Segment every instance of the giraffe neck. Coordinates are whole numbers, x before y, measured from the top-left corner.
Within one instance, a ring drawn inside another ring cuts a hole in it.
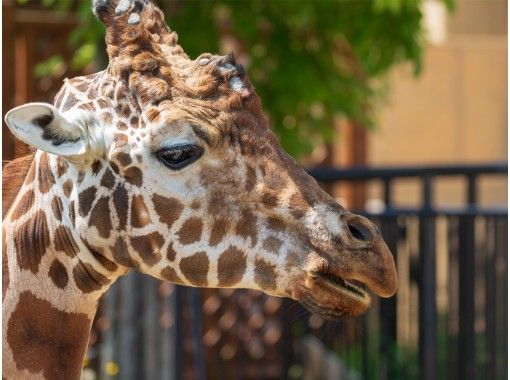
[[[70,203],[58,184],[66,181],[66,175],[59,176],[53,169],[58,169],[56,160],[49,160],[47,155],[38,153],[21,189],[3,223],[3,373],[6,378],[31,378],[40,375],[49,379],[79,379],[89,338],[91,325],[100,298],[117,276],[101,272],[101,257],[90,251],[70,227],[69,215]]]

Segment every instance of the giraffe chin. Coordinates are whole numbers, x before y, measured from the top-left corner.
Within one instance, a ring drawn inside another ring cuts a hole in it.
[[[322,273],[316,272],[305,277],[303,284],[296,289],[295,298],[305,306],[311,312],[319,315],[324,318],[334,320],[358,316],[366,312],[371,303],[371,298],[367,291],[365,285],[356,281],[346,280],[328,273]]]

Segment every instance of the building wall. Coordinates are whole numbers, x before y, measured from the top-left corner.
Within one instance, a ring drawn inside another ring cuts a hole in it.
[[[447,38],[442,44],[428,46],[424,55],[424,71],[418,78],[414,77],[408,67],[402,67],[394,71],[390,78],[391,89],[388,102],[381,107],[379,128],[368,136],[368,165],[402,165],[472,163],[507,161],[507,141],[508,125],[507,66],[506,1],[457,1],[457,10],[447,21]],[[506,204],[507,192],[506,179],[488,179],[482,181],[482,204]],[[454,205],[463,203],[463,194],[458,194],[463,188],[461,179],[437,182],[438,192],[437,203]],[[407,181],[397,186],[396,202],[407,205],[419,203],[420,192],[417,183]],[[378,188],[374,186],[369,189],[369,198],[379,198]]]

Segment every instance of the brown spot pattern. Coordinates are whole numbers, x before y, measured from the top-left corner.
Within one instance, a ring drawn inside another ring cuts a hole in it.
[[[18,369],[38,373],[42,372],[43,376],[48,379],[78,379],[82,370],[83,360],[88,341],[91,322],[85,314],[71,313],[58,310],[47,301],[38,298],[30,292],[25,291],[20,294],[18,303],[10,318],[7,326],[6,339],[12,350],[13,358]]]
[[[263,290],[272,290],[276,289],[276,277],[275,266],[261,259],[257,259],[255,263],[255,281],[258,286]]]
[[[16,220],[23,215],[25,215],[33,206],[35,200],[35,196],[34,191],[30,189],[30,190],[27,191],[17,203],[11,215],[11,218],[13,221]]]
[[[99,160],[95,160],[92,164],[91,167],[94,175],[97,175],[100,171],[102,167],[102,165],[100,161]]]
[[[310,207],[308,204],[300,194],[296,192],[291,197],[289,201],[289,205],[290,211],[294,218],[298,219],[302,218]]]
[[[110,212],[109,202],[109,198],[105,197],[101,197],[97,202],[91,212],[88,224],[89,227],[94,226],[96,227],[100,236],[105,239],[109,237],[112,226]]]
[[[172,267],[168,266],[161,271],[161,277],[164,279],[173,283],[182,283],[182,281],[178,276],[176,272]]]
[[[72,237],[72,232],[68,227],[64,226],[58,226],[53,233],[54,237],[54,247],[56,251],[61,251],[65,253],[68,257],[74,257],[78,253],[79,249],[76,243]]]
[[[104,173],[101,180],[101,186],[105,187],[109,189],[113,188],[113,187],[115,184],[115,178],[110,168],[107,168]]]
[[[73,185],[72,180],[68,179],[63,185],[63,188],[65,196],[68,198],[69,198],[73,189]]]
[[[115,172],[117,174],[121,173],[119,171],[119,170],[118,166],[113,162],[110,162],[110,166],[114,173]]]
[[[57,259],[55,259],[50,266],[48,274],[52,281],[57,287],[62,289],[66,287],[68,282],[68,274],[66,269],[64,265]]]
[[[39,185],[39,190],[43,193],[47,193],[51,189],[55,182],[55,179],[52,172],[51,173],[51,168],[49,164],[48,154],[43,153],[40,160],[39,167],[38,175]]]
[[[265,206],[269,208],[273,208],[277,206],[278,202],[278,198],[273,193],[269,192],[265,192],[262,197],[262,202]]]
[[[257,180],[256,173],[254,169],[251,166],[247,165],[246,168],[246,176],[245,189],[248,193],[249,192],[255,187]]]
[[[123,186],[119,184],[115,190],[113,194],[113,201],[114,205],[119,221],[119,229],[125,229],[127,221],[128,203],[128,195],[126,190]]]
[[[67,172],[68,167],[68,163],[63,159],[59,157],[57,160],[57,175],[59,178]]]
[[[223,287],[227,287],[232,286],[240,282],[246,270],[246,257],[245,253],[236,248],[231,246],[221,254],[218,260],[218,286]]]
[[[216,215],[224,213],[227,208],[228,210],[228,204],[225,199],[225,195],[218,192],[213,192],[210,196],[208,207],[208,213],[212,215]]]
[[[169,198],[156,194],[154,194],[152,198],[153,203],[156,211],[159,216],[160,222],[164,223],[171,227],[175,221],[179,218],[183,210],[183,206],[178,200],[173,198]]]
[[[250,238],[252,248],[256,244],[257,240],[257,217],[253,213],[248,210],[243,210],[241,214],[240,218],[236,226],[236,233],[241,236],[247,239]]]
[[[90,211],[92,207],[92,204],[95,198],[97,189],[93,186],[89,187],[83,191],[78,195],[79,207],[79,214],[82,216],[87,216]]]
[[[58,196],[54,196],[52,200],[51,206],[55,217],[58,221],[62,221],[62,216],[61,212],[63,205],[62,207],[62,202],[60,198]]]
[[[136,228],[140,228],[145,226],[151,222],[149,211],[144,201],[143,196],[137,195],[132,198],[131,213],[131,225]]]
[[[113,255],[114,260],[119,264],[128,267],[138,267],[138,264],[130,257],[128,253],[128,249],[124,238],[119,237],[114,245],[111,250]]]
[[[200,240],[203,224],[201,219],[193,217],[191,217],[184,222],[181,228],[177,234],[179,235],[179,241],[183,244],[190,244]]]
[[[77,182],[78,184],[82,184],[81,183],[84,179],[86,175],[86,172],[81,170],[78,173]]]
[[[152,233],[144,236],[136,237],[131,237],[130,241],[132,246],[137,252],[145,263],[150,266],[154,265],[161,260],[162,256],[160,252],[161,247],[163,246],[164,240],[163,236],[157,232]]]
[[[37,274],[40,262],[51,242],[45,213],[41,210],[39,210],[26,222],[15,231],[14,238],[14,242],[16,249],[18,266],[22,269],[28,269]]]
[[[286,226],[283,220],[273,217],[269,217],[267,220],[268,228],[272,230],[277,232],[281,232],[285,230]]]
[[[112,116],[111,114],[107,112],[103,112],[100,117],[101,121],[105,124],[111,124],[112,120]]]
[[[117,124],[117,129],[123,131],[127,130],[128,128],[126,124],[124,122],[120,121]]]
[[[75,200],[71,201],[69,208],[69,217],[74,227],[75,223]]]
[[[229,227],[229,224],[227,220],[222,219],[218,219],[214,221],[211,231],[211,233],[209,241],[209,245],[213,247],[220,243],[223,239],[227,232]]]
[[[176,255],[176,253],[174,249],[173,250],[173,245],[174,244],[170,243],[167,249],[167,252],[166,256],[167,260],[172,261],[175,259]]]
[[[278,252],[282,245],[283,244],[281,240],[275,237],[271,236],[269,236],[264,240],[263,247],[266,250],[273,253],[278,254]]]
[[[129,166],[132,162],[130,155],[124,152],[120,152],[116,155],[116,159],[121,165],[125,167]]]
[[[126,180],[130,183],[138,187],[141,187],[143,182],[143,175],[141,170],[137,167],[131,167],[125,171],[124,175]]]
[[[209,268],[209,261],[207,256],[205,252],[199,252],[189,257],[183,258],[180,263],[180,269],[182,273],[191,284],[197,286],[206,286],[208,282],[207,281],[207,275]]]
[[[73,277],[77,287],[85,293],[88,293],[99,290],[110,282],[107,278],[100,273],[95,270],[90,264],[79,261],[73,270]]]
[[[94,247],[90,245],[87,241],[82,238],[81,239],[82,241],[92,255],[103,267],[112,272],[117,270],[119,266],[112,261],[106,258],[103,252],[103,249],[98,247]]]

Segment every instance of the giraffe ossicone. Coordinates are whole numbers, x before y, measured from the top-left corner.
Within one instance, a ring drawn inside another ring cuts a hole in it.
[[[4,170],[4,204],[8,205],[3,224],[3,364],[5,378],[79,379],[91,323],[100,297],[117,278],[132,269],[179,284],[202,287],[257,288],[271,295],[294,298],[312,311],[331,318],[363,314],[371,302],[368,290],[382,297],[392,296],[398,287],[394,261],[377,228],[371,222],[342,208],[283,150],[268,127],[259,100],[245,72],[232,56],[202,55],[192,61],[177,43],[177,35],[166,26],[162,12],[149,0],[93,0],[93,11],[106,27],[106,39],[109,62],[108,69],[93,75],[66,80],[53,104],[33,103],[14,108],[5,117],[12,134],[37,149],[31,156],[11,162]]]

